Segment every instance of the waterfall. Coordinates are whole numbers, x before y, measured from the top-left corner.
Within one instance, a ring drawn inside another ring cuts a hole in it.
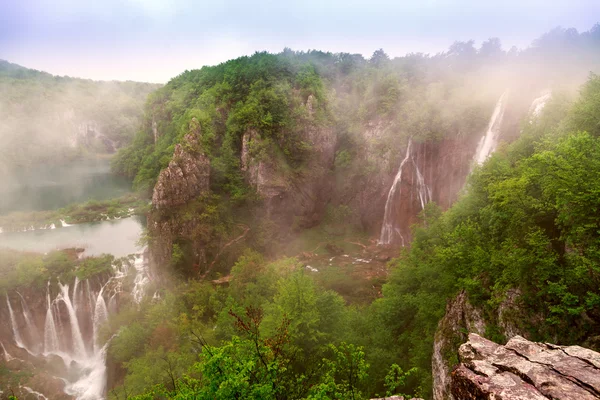
[[[14,339],[17,346],[26,350],[31,353],[32,353],[26,346],[22,339],[16,319],[9,299],[7,294],[6,299],[8,307],[12,330]]]
[[[432,197],[431,189],[426,185],[424,177],[420,171],[417,163],[416,163],[412,154],[412,139],[409,140],[405,156],[400,165],[388,194],[385,206],[384,215],[380,236],[379,244],[386,245],[393,243],[396,236],[400,238],[401,245],[405,247],[405,240],[399,228],[395,225],[394,216],[394,212],[401,205],[395,200],[401,191],[402,173],[404,168],[407,163],[412,162],[415,172],[417,187],[417,193],[422,210],[427,203],[431,201]]]
[[[532,118],[531,118],[530,122],[539,115],[545,106],[547,102],[551,97],[551,90],[544,90],[542,94],[533,101],[530,107],[529,112]]]
[[[53,306],[52,302],[50,298],[50,282],[48,282],[47,295],[47,302],[48,306],[46,314],[44,330],[44,353],[47,354],[59,351],[59,341],[55,323],[54,321]]]
[[[6,362],[8,362],[14,359],[7,351],[4,346],[2,342],[0,342],[0,346],[2,349],[4,356]]]
[[[504,113],[506,96],[508,96],[508,89],[501,96],[497,102],[485,134],[481,139],[478,145],[474,158],[474,163],[478,165],[482,164],[496,149],[500,135],[500,127]]]
[[[134,267],[136,270],[136,274],[134,282],[134,287],[132,291],[132,295],[136,303],[140,303],[143,297],[146,284],[149,283],[149,278],[147,272],[147,264],[144,262],[143,255],[135,255]]]
[[[59,283],[59,285],[62,294],[61,299],[66,306],[68,311],[70,320],[73,345],[74,356],[83,359],[87,357],[87,353],[79,325],[76,313],[69,296],[69,285],[63,285]]]
[[[105,286],[103,286],[100,291],[97,298],[93,318],[93,338],[94,352],[98,351],[97,350],[98,331],[100,327],[108,318],[108,312],[107,307],[105,301],[103,297],[103,293]]]
[[[60,219],[59,221],[61,222],[62,227],[66,227],[73,226],[73,224],[70,224],[66,223],[64,219]]]
[[[28,306],[23,297],[18,291],[17,293],[21,300],[21,306],[22,308],[27,330],[29,334],[30,343],[34,343],[35,348],[37,351],[41,343],[40,337],[37,328],[33,322],[33,318],[30,311]],[[39,354],[39,351],[34,352]]]
[[[21,295],[22,316],[19,309],[13,310],[10,298],[6,296],[14,340],[17,345],[35,356],[57,356],[63,359],[65,375],[60,377],[65,383],[64,392],[78,400],[99,400],[105,398],[106,382],[106,354],[108,342],[103,345],[99,342],[99,329],[108,320],[109,312],[117,311],[117,295],[122,289],[123,281],[128,277],[127,270],[136,273],[131,293],[134,302],[140,303],[143,298],[149,278],[147,272],[147,266],[142,255],[137,253],[134,259],[120,267],[114,266],[114,275],[104,283],[99,292],[93,291],[93,284],[87,279],[83,281],[76,278],[72,286],[58,282],[59,290],[53,300],[50,280],[47,285],[46,308],[30,310],[25,300]],[[35,327],[33,315],[41,317],[45,315],[43,337],[38,338],[36,344],[42,350],[36,355],[26,347],[26,343],[35,342],[32,335],[41,333]],[[12,359],[1,342],[1,348],[7,361]]]

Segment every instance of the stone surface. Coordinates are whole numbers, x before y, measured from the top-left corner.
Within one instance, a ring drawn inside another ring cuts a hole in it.
[[[165,208],[183,205],[194,198],[207,191],[209,187],[210,167],[210,163],[208,159],[201,151],[198,143],[201,129],[198,121],[193,117],[189,127],[189,131],[185,136],[182,142],[176,145],[173,157],[167,168],[161,171],[154,189],[152,199],[152,203],[155,208],[160,210]]]
[[[576,399],[587,400],[600,399],[600,369],[598,365],[600,354],[593,351],[576,346],[565,347],[548,344],[531,342],[519,336],[514,336],[504,347],[474,334],[470,334],[468,342],[462,345],[459,350],[460,365],[452,372],[451,387],[452,395],[458,399]]]
[[[459,345],[467,339],[465,332],[472,332],[483,334],[485,330],[485,325],[481,311],[472,306],[469,302],[466,294],[463,290],[460,294],[447,305],[445,315],[438,325],[434,339],[434,349],[432,359],[433,389],[433,396],[434,400],[438,400],[453,399],[450,389],[450,370],[451,366],[446,358],[446,354],[456,354]]]

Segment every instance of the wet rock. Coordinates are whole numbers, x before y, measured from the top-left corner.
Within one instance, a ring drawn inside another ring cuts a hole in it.
[[[451,385],[451,393],[458,399],[569,399],[578,399],[587,400],[600,399],[600,354],[578,346],[565,347],[542,343],[535,343],[518,336],[513,337],[504,347],[474,334],[469,334],[469,341],[461,346],[459,350],[460,365],[452,372]]]

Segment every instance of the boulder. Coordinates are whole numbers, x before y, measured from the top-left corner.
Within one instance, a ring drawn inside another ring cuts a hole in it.
[[[518,336],[513,337],[504,347],[475,334],[470,334],[468,342],[460,346],[459,351],[460,363],[451,374],[451,394],[458,399],[493,399],[497,400],[508,399],[576,399],[587,400],[600,399],[600,354],[578,346],[560,346],[544,343],[535,343]]]

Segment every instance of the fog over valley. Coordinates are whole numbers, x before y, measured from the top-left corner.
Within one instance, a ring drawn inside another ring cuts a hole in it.
[[[600,6],[594,1],[480,3],[469,0],[405,2],[200,3],[126,0],[89,4],[67,0],[8,0],[0,13],[0,321],[0,400],[298,399],[433,400],[488,399],[600,399],[600,22]]]

